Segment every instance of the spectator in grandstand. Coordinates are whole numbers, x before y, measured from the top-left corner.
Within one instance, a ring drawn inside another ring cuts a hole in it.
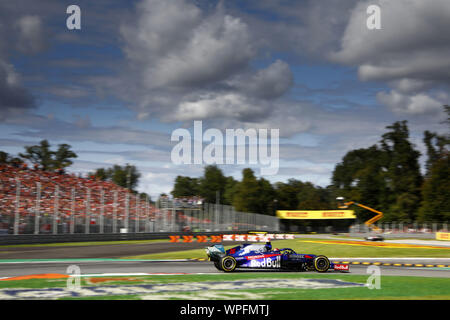
[[[17,210],[24,223],[20,231],[29,230],[35,230],[28,225],[34,222],[34,218],[37,212],[40,216],[52,217],[56,213],[59,219],[60,230],[65,223],[69,223],[72,216],[83,217],[88,212],[94,217],[98,217],[102,211],[104,216],[111,219],[115,211],[117,218],[124,217],[125,213],[126,198],[129,191],[109,181],[103,181],[95,179],[80,178],[73,174],[66,174],[62,171],[55,172],[41,171],[36,165],[32,171],[24,167],[0,164],[0,213],[3,221],[8,221],[9,228]],[[156,210],[154,206],[135,196],[130,196],[129,201],[129,216],[143,219],[154,217]],[[51,226],[42,221],[40,229],[41,232],[51,232]],[[79,223],[84,223],[84,219],[78,219]],[[38,200],[38,189],[41,193]],[[16,200],[20,200],[17,206]],[[89,198],[89,206],[86,205]],[[88,190],[90,190],[88,199]]]

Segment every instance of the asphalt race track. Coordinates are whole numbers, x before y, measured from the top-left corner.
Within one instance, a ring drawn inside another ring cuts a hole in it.
[[[131,244],[118,244],[98,245],[76,246],[20,246],[0,247],[0,259],[70,259],[93,258],[115,258],[153,253],[158,253],[205,248],[210,243],[199,243],[195,242],[189,243],[183,243],[157,242],[155,243]],[[225,246],[234,244],[234,242],[222,242]]]
[[[222,273],[216,269],[211,262],[203,261],[134,261],[120,260],[116,258],[144,254],[204,248],[209,243],[181,243],[160,242],[156,243],[102,245],[88,246],[58,246],[54,247],[44,246],[0,247],[0,278],[34,274],[53,273],[66,274],[68,265],[76,265],[80,267],[82,274],[102,274],[155,273]],[[434,277],[450,277],[450,268],[410,267],[386,266],[380,265],[382,275],[400,275]],[[436,265],[450,265],[450,259],[391,259],[381,258],[376,260],[385,263]],[[350,274],[366,274],[368,265],[350,265]],[[58,259],[54,261],[48,262],[30,261],[13,261],[16,259]],[[96,259],[96,261],[85,261],[77,259]],[[360,261],[375,261],[368,259],[356,259]],[[232,242],[223,244],[226,245],[235,244]],[[250,272],[268,272],[254,270]],[[248,272],[251,270],[245,270],[237,272]],[[346,259],[351,262],[355,259]],[[111,261],[101,259],[111,259]]]
[[[224,273],[217,270],[211,262],[205,261],[104,261],[91,261],[82,261],[73,261],[47,262],[13,263],[0,263],[0,277],[10,277],[34,274],[53,273],[66,274],[67,267],[74,264],[80,267],[82,274],[125,274],[148,273]],[[380,266],[382,275],[411,276],[434,277],[441,277],[450,278],[450,272],[449,268],[405,267]],[[363,275],[367,274],[367,266],[359,265],[350,265],[350,274],[354,274]],[[257,270],[243,270],[235,272],[268,272]],[[308,273],[315,274],[315,272],[302,272],[302,274]]]

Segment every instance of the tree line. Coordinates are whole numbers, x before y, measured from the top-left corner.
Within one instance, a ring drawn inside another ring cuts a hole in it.
[[[409,130],[407,121],[398,121],[386,127],[387,132],[383,134],[379,142],[370,147],[348,151],[340,163],[336,164],[332,174],[331,184],[325,188],[293,178],[285,182],[271,183],[263,178],[256,178],[253,171],[247,168],[242,171],[242,178],[239,182],[232,177],[226,177],[218,167],[213,165],[205,167],[203,176],[198,179],[180,175],[176,178],[171,194],[176,197],[202,196],[206,202],[214,203],[218,201],[223,204],[232,205],[239,211],[274,215],[276,210],[318,210],[333,209],[337,207],[336,197],[341,196],[379,210],[384,213],[383,221],[450,221],[450,162],[448,148],[450,141],[450,134],[440,135],[435,132],[425,131],[423,139],[427,151],[425,168],[426,172],[422,174],[419,162],[420,153],[410,141]],[[374,214],[354,206],[357,217],[364,221]],[[447,116],[446,124],[450,126],[450,106],[443,106]]]
[[[242,180],[239,181],[230,176],[225,176],[222,170],[215,165],[209,165],[204,168],[203,176],[198,178],[193,178],[186,176],[177,176],[171,193],[173,197],[178,198],[195,196],[199,196],[203,198],[206,203],[217,203],[234,206],[237,211],[258,213],[270,215],[275,215],[275,210],[288,209],[309,209],[313,210],[328,209],[332,197],[331,189],[316,186],[309,182],[305,182],[295,179],[290,179],[286,182],[278,182],[274,184],[261,177],[257,178],[252,169],[248,168],[243,169],[242,174]]]
[[[427,152],[426,157],[425,174],[421,173],[419,162],[420,153],[410,141],[407,121],[399,121],[387,127],[388,131],[382,137],[379,143],[369,147],[348,152],[340,163],[336,165],[332,178],[332,189],[335,194],[339,193],[345,197],[383,211],[385,217],[383,221],[450,221],[450,162],[448,148],[450,141],[449,133],[442,135],[428,131],[424,132],[423,139]],[[450,126],[450,106],[443,106],[447,116],[446,124]],[[358,209],[359,216],[367,214]]]

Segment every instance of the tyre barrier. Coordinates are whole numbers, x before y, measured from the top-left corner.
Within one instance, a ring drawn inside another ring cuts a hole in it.
[[[209,236],[205,235],[199,235],[195,236],[191,235],[173,235],[169,236],[170,241],[175,243],[179,242],[188,243],[194,242],[195,239],[197,243],[198,242],[209,242],[216,243],[224,241],[232,241],[243,242],[247,241],[252,242],[267,242],[273,240],[282,240],[295,239],[295,234],[223,234],[221,235],[213,235]]]
[[[333,263],[338,264],[360,265],[366,266],[371,265],[381,266],[402,267],[412,267],[431,268],[450,268],[450,265],[440,264],[430,264],[408,263],[391,263],[379,262],[357,261],[338,261],[332,260]]]
[[[194,236],[190,235],[182,236],[174,235],[176,236],[169,236],[170,242],[176,243],[179,242],[180,238],[184,240],[180,242],[187,243],[193,243],[195,238],[196,242],[203,243],[209,242],[218,243],[222,242],[222,235],[218,235],[216,236],[214,235],[210,236],[202,235]]]

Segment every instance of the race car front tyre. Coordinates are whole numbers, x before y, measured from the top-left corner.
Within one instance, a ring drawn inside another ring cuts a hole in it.
[[[218,270],[223,271],[223,269],[221,267],[221,263],[218,261],[214,261],[214,265]]]
[[[220,261],[220,265],[222,270],[226,272],[233,272],[237,265],[237,263],[234,257],[230,256],[224,256]]]
[[[329,267],[330,267],[330,263],[327,257],[323,256],[317,256],[314,260],[314,267],[316,271],[320,272],[324,272],[328,271]]]

